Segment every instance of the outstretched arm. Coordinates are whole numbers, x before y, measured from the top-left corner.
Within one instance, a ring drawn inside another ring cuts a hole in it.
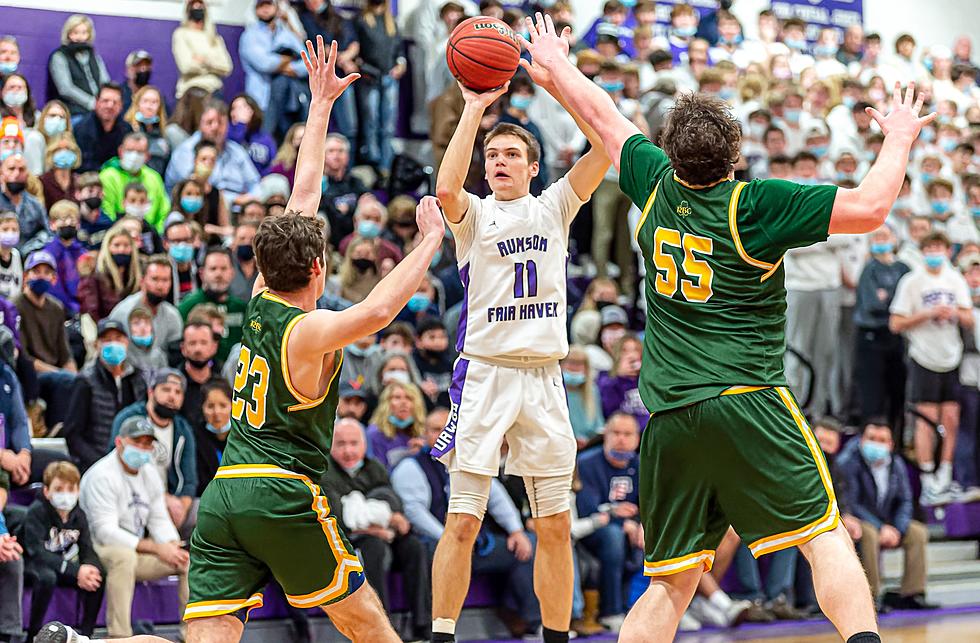
[[[361,75],[354,73],[339,79],[335,72],[337,57],[337,41],[332,41],[327,54],[322,36],[317,36],[316,52],[311,41],[306,41],[307,51],[301,52],[302,58],[308,72],[311,100],[305,132],[298,153],[293,191],[286,206],[286,212],[293,212],[313,217],[317,212],[321,195],[321,187],[325,150],[325,141],[330,114],[335,100]]]
[[[465,215],[469,202],[463,187],[469,169],[476,137],[485,109],[507,90],[509,83],[495,90],[478,94],[459,84],[465,103],[463,111],[438,170],[436,192],[448,220],[453,223],[459,223]]]
[[[910,81],[903,100],[900,83],[896,83],[891,110],[886,117],[873,108],[868,108],[868,112],[880,126],[885,136],[878,158],[858,187],[851,189],[838,189],[834,203],[829,230],[830,234],[843,233],[864,233],[873,231],[883,224],[901,188],[908,163],[910,150],[922,127],[936,118],[936,112],[919,117],[923,102],[922,94],[912,104],[916,85]]]
[[[521,37],[523,44],[535,62],[550,73],[556,89],[570,113],[591,127],[599,137],[607,155],[618,170],[623,145],[628,138],[641,132],[631,121],[621,114],[607,93],[581,73],[568,59],[569,44],[567,39],[568,31],[558,34],[550,16],[543,16],[539,13],[537,17],[537,27],[529,30],[532,38],[531,43]]]

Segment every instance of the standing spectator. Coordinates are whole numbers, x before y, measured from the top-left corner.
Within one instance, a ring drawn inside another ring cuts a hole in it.
[[[113,420],[122,409],[145,398],[146,393],[145,374],[133,366],[127,358],[130,350],[130,340],[126,326],[112,319],[104,319],[98,322],[96,348],[98,357],[91,365],[83,369],[74,381],[70,390],[68,412],[62,432],[68,443],[69,451],[83,472],[104,456],[110,447]]]
[[[518,126],[527,130],[538,144],[538,174],[531,178],[531,194],[539,194],[548,184],[548,162],[544,154],[544,138],[538,125],[528,117],[528,110],[535,101],[535,90],[534,83],[526,76],[515,76],[511,82],[506,94],[506,106],[500,116],[500,122]]]
[[[172,37],[172,50],[174,59],[180,74],[176,88],[176,98],[181,99],[190,88],[198,88],[209,94],[220,93],[223,85],[223,79],[230,75],[233,69],[233,62],[228,52],[223,39],[217,32],[214,23],[209,19],[206,1],[202,0],[186,0],[184,9],[185,19],[174,31]]]
[[[180,413],[188,422],[195,432],[204,427],[205,421],[203,410],[203,388],[211,381],[219,376],[221,369],[221,363],[215,360],[218,344],[210,324],[204,321],[189,321],[184,328],[180,351],[183,363],[180,369],[186,379],[186,388]]]
[[[948,502],[952,478],[952,464],[959,421],[959,392],[958,369],[964,350],[959,328],[972,329],[974,324],[970,291],[963,276],[947,263],[951,250],[949,239],[941,233],[932,233],[921,242],[926,267],[912,270],[900,280],[890,308],[891,315],[889,326],[892,332],[905,334],[909,344],[909,401],[915,404],[918,412],[932,421],[945,427],[946,432],[938,469],[934,460],[933,429],[923,418],[917,418],[914,445],[917,462],[921,471],[922,491],[919,504],[930,506]]]
[[[20,239],[19,222],[16,212],[10,210],[0,211],[0,296],[10,302],[21,292],[23,280],[23,266],[21,256],[17,248]]]
[[[124,120],[132,127],[133,131],[144,134],[148,140],[148,150],[149,156],[146,165],[162,176],[169,160],[171,148],[169,143],[165,137],[165,132],[167,125],[167,114],[163,96],[158,88],[147,85],[138,89],[134,95],[132,103],[125,113]]]
[[[79,167],[81,162],[81,152],[71,134],[62,134],[52,138],[45,154],[45,167],[50,168],[39,176],[43,189],[44,203],[52,204],[65,199],[74,201],[78,187],[73,170]]]
[[[422,394],[418,387],[411,383],[391,382],[383,390],[367,431],[367,438],[370,448],[371,457],[383,464],[390,472],[401,459],[417,454],[425,442],[422,437],[426,415]]]
[[[75,136],[77,144],[82,151],[82,162],[79,170],[83,172],[100,170],[104,163],[116,155],[125,135],[132,131],[130,125],[122,119],[122,92],[120,87],[113,83],[106,83],[99,88],[94,110],[81,118],[75,127]]]
[[[28,173],[25,160],[21,153],[12,153],[0,162],[0,210],[7,210],[16,212],[19,221],[20,237],[18,247],[22,247],[48,228],[47,216],[44,207],[38,199],[25,191],[28,178]]]
[[[238,143],[247,150],[254,165],[260,174],[266,174],[277,151],[275,141],[269,133],[262,130],[264,116],[263,111],[252,97],[246,94],[240,94],[232,100],[230,107],[230,121],[228,138]]]
[[[94,51],[95,30],[91,19],[86,15],[74,14],[67,19],[62,27],[61,44],[52,54],[48,62],[48,70],[52,86],[48,92],[51,97],[62,100],[69,108],[73,121],[96,108],[101,86],[111,81],[103,59]]]
[[[183,143],[197,130],[205,103],[209,95],[204,90],[194,87],[188,88],[176,103],[172,117],[169,121],[164,134],[170,144],[171,149],[175,149]]]
[[[128,111],[133,104],[135,95],[144,87],[148,86],[152,73],[152,57],[144,48],[130,52],[125,59],[125,72],[126,82],[121,86],[123,91],[123,110]]]
[[[588,354],[581,345],[572,345],[561,365],[571,423],[580,450],[592,438],[600,433],[604,423],[604,417],[602,412],[600,392],[594,380],[589,363]]]
[[[369,0],[354,25],[357,40],[360,45],[358,67],[361,77],[355,92],[360,116],[360,157],[384,176],[390,171],[393,155],[391,143],[394,133],[398,100],[398,83],[408,67],[403,52],[403,43],[390,8],[390,0]]]
[[[123,299],[137,292],[142,280],[142,272],[137,247],[124,223],[120,221],[105,234],[96,261],[96,268],[93,273],[82,278],[79,283],[78,291],[81,313],[90,315],[95,321],[108,317],[114,308]]]
[[[360,197],[367,192],[367,188],[359,178],[350,172],[350,140],[339,134],[328,134],[326,143],[324,161],[324,186],[320,209],[326,215],[330,225],[330,243],[338,248],[342,240],[354,231],[353,215]]]
[[[230,288],[230,295],[247,303],[252,297],[252,290],[259,272],[255,258],[253,242],[258,226],[257,222],[243,221],[236,226],[231,246],[235,253],[233,258],[234,276]]]
[[[162,234],[164,221],[170,210],[170,202],[161,175],[146,164],[150,157],[149,140],[145,134],[138,132],[126,134],[118,150],[118,156],[108,160],[102,168],[99,175],[104,192],[102,207],[110,216],[118,217],[124,213],[124,189],[133,183],[137,183],[145,187],[150,207],[143,215],[145,221]]]
[[[217,356],[222,362],[227,359],[232,347],[241,342],[246,302],[230,294],[230,288],[234,275],[234,269],[230,252],[226,248],[212,247],[207,251],[201,271],[201,288],[181,300],[178,310],[185,321],[192,309],[199,304],[208,303],[214,304],[225,317],[224,334],[221,339]]]
[[[77,240],[79,219],[79,206],[72,201],[62,200],[51,205],[49,212],[50,228],[55,235],[43,248],[56,260],[56,280],[49,293],[59,300],[65,308],[69,317],[75,317],[79,312],[78,289],[80,279],[78,271],[78,261],[86,251],[83,245]]]
[[[286,131],[293,122],[305,120],[309,101],[309,94],[305,80],[308,74],[300,55],[304,48],[303,44],[279,13],[275,0],[257,0],[255,4],[255,17],[259,20],[245,27],[239,42],[239,50],[245,74],[245,86],[247,94],[254,98],[260,109],[265,112],[264,130],[274,136]]]
[[[856,328],[855,360],[858,371],[856,382],[861,402],[861,416],[863,420],[881,416],[887,417],[891,426],[899,426],[904,413],[904,387],[905,383],[904,344],[901,335],[895,334],[889,329],[889,310],[899,281],[910,269],[895,258],[895,234],[886,224],[871,234],[871,258],[862,272],[857,287],[854,321]]]
[[[72,463],[62,461],[49,464],[44,470],[42,494],[29,507],[24,526],[25,562],[25,580],[32,589],[30,617],[27,636],[32,642],[46,620],[45,616],[56,586],[76,588],[82,607],[82,618],[76,629],[81,635],[92,636],[104,592],[103,578],[104,570],[92,544],[92,534],[84,511],[78,506],[80,473]]]
[[[892,428],[882,419],[871,419],[864,427],[860,440],[855,439],[845,446],[839,457],[840,471],[843,476],[850,509],[859,520],[862,531],[859,547],[872,594],[877,601],[880,589],[879,563],[881,550],[901,547],[904,551],[904,567],[899,600],[887,606],[902,609],[935,609],[937,606],[927,604],[924,597],[927,577],[926,552],[929,536],[925,525],[913,519],[913,497],[905,464],[901,458],[893,454]]]
[[[188,595],[187,574],[189,555],[180,545],[178,533],[167,511],[164,484],[150,464],[156,441],[154,428],[146,418],[132,417],[121,426],[112,451],[96,463],[81,480],[80,505],[89,520],[94,548],[105,568],[106,618],[110,638],[132,636],[131,611],[136,582],[164,578],[174,574],[179,576],[179,610],[183,610]]]
[[[153,345],[165,351],[171,344],[180,340],[183,326],[183,321],[177,309],[166,300],[171,288],[172,280],[172,268],[167,257],[152,257],[148,263],[140,284],[140,290],[122,300],[112,311],[110,317],[123,324],[127,323],[130,312],[137,306],[143,306],[150,310],[153,315]]]
[[[980,423],[980,359],[975,333],[963,331],[964,353],[959,370],[960,382],[960,427],[954,459],[954,475],[956,482],[966,491],[960,498],[962,502],[971,502],[980,498],[980,486],[978,486],[978,465],[980,465],[980,445],[978,445],[978,430]],[[961,252],[958,263],[970,289],[973,306],[974,329],[980,313],[980,253],[972,252]]]
[[[601,398],[603,415],[608,418],[617,412],[633,415],[641,432],[646,426],[650,415],[641,399],[638,386],[643,347],[641,341],[635,335],[627,334],[617,341],[612,351],[613,367],[607,374],[600,374],[597,383]]]
[[[201,392],[204,423],[202,427],[194,427],[197,452],[198,487],[195,500],[195,504],[217,472],[231,427],[232,391],[230,384],[225,379],[213,378],[202,387]],[[192,511],[196,514],[196,506]]]

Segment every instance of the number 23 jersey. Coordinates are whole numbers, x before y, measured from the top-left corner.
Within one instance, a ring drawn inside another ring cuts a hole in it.
[[[568,254],[569,225],[583,203],[575,193],[567,178],[563,177],[544,190],[538,198],[530,195],[510,201],[499,201],[492,195],[482,199],[469,194],[469,206],[461,222],[448,224],[455,238],[460,276],[464,289],[456,346],[458,351],[474,358],[538,361],[550,361],[564,358],[568,349],[566,319],[566,266]]]

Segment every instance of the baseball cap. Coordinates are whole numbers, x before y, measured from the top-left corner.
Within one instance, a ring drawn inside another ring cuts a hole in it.
[[[127,419],[120,425],[119,436],[125,438],[136,438],[146,436],[155,437],[154,428],[146,416],[134,416]]]
[[[155,388],[155,387],[166,383],[172,378],[176,378],[179,382],[182,390],[186,390],[186,379],[182,373],[175,369],[171,368],[161,368],[154,372],[150,382],[150,388]]]
[[[125,325],[115,319],[103,318],[98,322],[97,329],[97,337],[101,337],[107,332],[114,330],[122,333],[128,337],[128,333]]]
[[[980,253],[974,252],[969,252],[960,257],[957,263],[961,271],[965,272],[975,265],[980,265]]]
[[[143,49],[139,49],[131,52],[127,55],[125,62],[126,66],[131,66],[143,61],[148,61],[152,62],[152,57],[149,52]]]
[[[56,261],[50,253],[44,250],[37,250],[29,256],[23,270],[28,271],[41,264],[45,264],[56,270],[57,268]]]
[[[619,306],[614,305],[605,307],[600,311],[601,321],[601,327],[603,327],[614,324],[620,324],[624,326],[628,326],[628,318],[624,309]]]
[[[365,390],[360,387],[354,387],[350,382],[345,382],[340,385],[339,394],[340,399],[346,398],[357,397],[366,400],[368,396]]]

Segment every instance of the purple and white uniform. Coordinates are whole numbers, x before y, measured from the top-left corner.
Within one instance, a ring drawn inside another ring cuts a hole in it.
[[[569,418],[559,360],[567,354],[566,297],[566,268],[570,224],[583,203],[566,178],[560,178],[538,197],[528,196],[502,203],[492,196],[481,199],[469,194],[469,207],[461,223],[448,223],[455,237],[460,275],[465,291],[458,332],[457,349],[461,354],[455,365],[450,393],[452,405],[448,424],[431,451],[451,470],[495,476],[499,472],[500,448],[505,436],[509,447],[506,473],[528,476],[558,476],[574,470],[576,445]]]

